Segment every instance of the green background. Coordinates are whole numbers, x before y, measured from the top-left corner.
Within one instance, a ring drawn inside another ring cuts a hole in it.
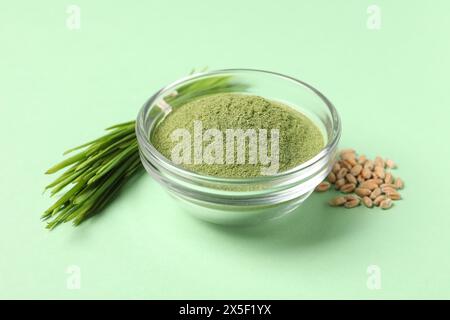
[[[449,168],[449,58],[450,5],[448,1],[284,1],[87,1],[8,1],[0,5],[0,109],[1,164],[0,169],[0,298],[359,298],[450,298],[450,214],[448,198]],[[297,77],[319,88],[337,107],[343,120],[342,147],[353,147],[369,156],[382,155],[393,159],[400,165],[396,173],[406,181],[403,200],[390,211],[359,209],[330,209],[325,203],[329,195],[313,195],[295,212],[280,220],[249,228],[226,228],[201,222],[181,212],[160,186],[146,174],[134,181],[106,211],[77,228],[65,224],[52,232],[45,230],[39,214],[54,201],[41,192],[51,178],[42,173],[61,158],[62,151],[98,136],[109,125],[134,118],[143,102],[161,87],[185,75],[194,67],[215,69],[243,67],[271,70]],[[81,30],[68,30],[66,7],[73,3],[81,7]],[[378,4],[382,13],[380,30],[371,30],[366,27],[367,6]],[[81,267],[81,289],[69,290],[66,286],[67,268],[72,265]],[[381,272],[381,290],[370,290],[366,284],[369,265],[377,265]]]

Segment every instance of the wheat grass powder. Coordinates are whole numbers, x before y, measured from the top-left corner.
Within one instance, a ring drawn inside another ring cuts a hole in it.
[[[274,150],[271,148],[275,131],[278,136],[278,163],[277,172],[282,172],[298,166],[317,155],[323,148],[325,143],[323,134],[310,118],[296,110],[284,104],[254,95],[227,93],[222,93],[198,98],[172,110],[156,127],[150,139],[156,149],[167,158],[172,160],[173,151],[180,142],[179,138],[175,140],[173,134],[178,128],[188,131],[191,138],[189,148],[183,151],[190,153],[188,158],[193,161],[185,161],[179,164],[186,169],[198,173],[213,176],[232,178],[246,178],[260,176],[268,164],[259,163],[249,163],[250,153],[248,139],[245,145],[245,163],[229,162],[225,153],[217,152],[214,164],[203,161],[195,161],[199,153],[207,151],[212,140],[204,139],[201,143],[199,152],[199,144],[195,145],[196,127],[200,124],[203,133],[210,129],[215,129],[223,134],[223,138],[215,136],[214,138],[221,138],[224,144],[228,141],[226,135],[228,129],[243,130],[253,129],[257,132],[267,132],[268,155]],[[232,151],[235,161],[238,157],[237,143]]]

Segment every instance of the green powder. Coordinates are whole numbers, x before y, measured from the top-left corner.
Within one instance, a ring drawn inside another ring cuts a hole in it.
[[[166,116],[154,130],[151,140],[156,149],[169,159],[173,160],[172,155],[174,148],[179,145],[180,139],[174,139],[173,132],[179,129],[183,129],[190,134],[190,149],[184,149],[189,153],[190,163],[182,162],[181,166],[194,172],[214,176],[236,178],[256,177],[262,175],[262,169],[268,167],[268,163],[249,163],[249,138],[245,140],[245,163],[237,163],[237,141],[232,155],[236,161],[232,163],[227,162],[225,150],[223,154],[216,152],[210,153],[216,156],[216,160],[221,158],[223,162],[207,163],[195,163],[195,152],[205,152],[208,145],[212,140],[201,141],[202,150],[197,149],[194,141],[195,134],[194,123],[201,121],[203,132],[209,129],[219,129],[223,134],[223,144],[225,149],[226,129],[253,129],[260,133],[262,128],[267,130],[268,150],[267,154],[271,156],[272,129],[277,129],[279,133],[279,147],[278,172],[282,172],[292,168],[310,159],[320,152],[324,146],[324,138],[318,127],[307,117],[301,113],[281,103],[268,100],[258,96],[228,93],[203,97],[187,103],[175,109]]]

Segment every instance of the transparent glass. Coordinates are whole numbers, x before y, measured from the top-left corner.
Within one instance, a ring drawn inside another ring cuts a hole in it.
[[[299,80],[280,74],[266,71],[243,69],[229,69],[196,74],[182,79],[160,90],[147,101],[140,111],[137,119],[136,130],[142,163],[149,174],[169,192],[186,211],[201,219],[214,223],[238,225],[243,224],[252,224],[282,216],[296,209],[311,193],[314,189],[329,173],[336,154],[341,131],[341,124],[337,111],[329,100],[315,88]],[[152,144],[150,138],[154,129],[172,111],[189,100],[211,94],[211,90],[205,87],[205,80],[213,86],[216,81],[220,82],[225,77],[235,85],[219,89],[224,92],[233,92],[258,95],[268,99],[281,102],[305,114],[322,130],[326,143],[325,147],[313,158],[292,169],[274,175],[251,178],[226,178],[203,175],[187,170],[165,158]],[[197,90],[192,90],[200,83]]]

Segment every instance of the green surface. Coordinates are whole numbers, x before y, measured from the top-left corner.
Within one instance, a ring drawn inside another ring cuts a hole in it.
[[[0,173],[0,298],[408,298],[450,298],[450,213],[448,201],[449,113],[448,75],[450,70],[449,1],[376,1],[382,11],[381,30],[369,30],[366,26],[368,1],[228,1],[155,1],[144,3],[125,1],[75,1],[81,7],[81,30],[70,31],[65,25],[67,1],[11,2],[1,4],[0,17],[1,58],[0,63],[0,135],[2,150]],[[146,175],[136,180],[107,211],[76,229],[67,224],[52,232],[46,231],[38,216],[52,201],[42,193],[43,186],[52,179],[42,173],[60,159],[62,151],[99,135],[104,127],[134,118],[143,102],[162,86],[186,74],[191,68],[205,66],[216,69],[234,67],[260,68],[289,74],[315,85],[334,102],[343,120],[342,146],[351,146],[371,156],[379,154],[393,158],[400,166],[398,172],[407,183],[403,200],[390,211],[330,209],[324,203],[328,195],[313,195],[298,211],[283,219],[257,227],[234,229],[209,225],[184,214],[155,181]],[[367,267],[375,264],[381,271],[381,290],[370,290],[367,286]],[[81,289],[67,289],[67,268],[74,265],[81,269]]]

